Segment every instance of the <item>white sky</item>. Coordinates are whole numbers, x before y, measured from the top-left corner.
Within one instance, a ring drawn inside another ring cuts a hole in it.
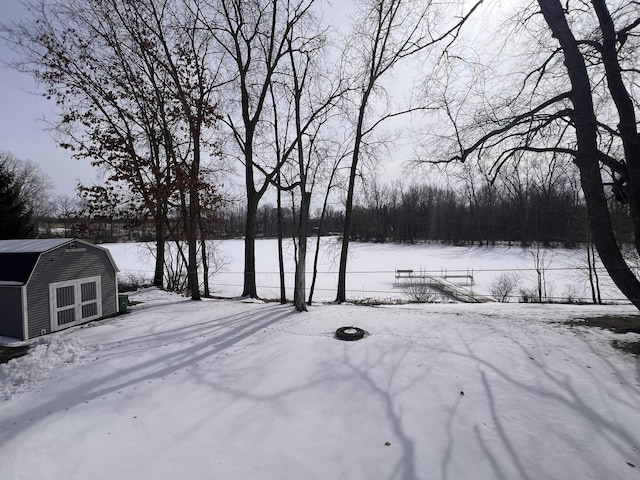
[[[6,66],[5,62],[10,61],[14,53],[0,40],[0,150],[9,151],[19,158],[36,162],[49,177],[53,186],[53,194],[75,195],[75,187],[79,180],[85,183],[92,183],[98,176],[98,172],[85,160],[75,160],[70,157],[70,153],[59,147],[47,128],[46,120],[55,121],[56,112],[54,104],[39,95],[38,86],[29,75],[19,73]],[[24,16],[24,11],[18,0],[0,0],[0,22],[9,23]],[[333,24],[341,18],[348,22],[346,18],[351,9],[351,2],[343,0],[331,0],[331,8],[327,16]],[[399,170],[400,164],[406,160],[401,152],[397,152],[391,164],[387,164],[387,175],[394,169]],[[477,25],[468,33],[474,38],[478,33]],[[411,148],[404,147],[403,151],[410,152]]]
[[[58,147],[50,132],[44,119],[54,120],[55,116],[54,104],[36,93],[39,87],[29,75],[19,73],[6,66],[5,62],[11,60],[13,54],[4,43],[0,40],[0,150],[9,151],[22,160],[29,159],[39,164],[42,169],[50,178],[54,188],[52,193],[75,196],[75,187],[79,179],[88,184],[95,177],[95,171],[88,162],[71,159],[68,152]],[[21,17],[23,9],[17,0],[0,0],[0,22],[9,23]]]
[[[6,65],[15,55],[0,38],[0,150],[11,152],[20,159],[35,161],[50,178],[53,188],[52,194],[76,195],[75,189],[79,180],[85,183],[92,183],[98,176],[97,170],[91,166],[87,160],[72,160],[70,153],[58,146],[47,126],[47,120],[51,121],[55,120],[56,112],[55,105],[41,96],[37,83],[28,75],[17,72]],[[0,23],[10,24],[24,16],[25,12],[19,0],[0,0]],[[348,9],[344,0],[331,0],[332,6],[331,17],[341,17]]]

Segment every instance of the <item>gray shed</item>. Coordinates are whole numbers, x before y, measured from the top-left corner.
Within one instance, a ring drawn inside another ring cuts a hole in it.
[[[74,239],[29,239],[25,240],[0,240],[0,335],[24,340],[90,321],[118,314],[117,268],[108,250],[85,241]]]

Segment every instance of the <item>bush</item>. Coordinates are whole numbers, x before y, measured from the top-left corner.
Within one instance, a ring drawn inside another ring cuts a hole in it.
[[[492,296],[499,302],[509,302],[509,299],[520,282],[519,275],[513,272],[509,272],[500,274],[490,287]]]
[[[579,294],[576,288],[572,285],[566,285],[562,298],[563,303],[573,304],[574,303],[580,303],[581,301]]]
[[[536,288],[522,288],[519,290],[520,300],[523,303],[540,303],[538,292]]]
[[[150,286],[152,282],[142,274],[139,273],[127,272],[126,273],[120,272],[118,276],[118,291],[121,293],[135,291],[141,288]]]
[[[405,288],[404,294],[406,295],[410,302],[417,303],[436,303],[440,300],[440,295],[431,288],[425,283],[421,282],[410,282]]]

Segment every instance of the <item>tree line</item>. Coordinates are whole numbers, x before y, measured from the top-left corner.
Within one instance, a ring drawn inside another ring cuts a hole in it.
[[[521,179],[517,189],[509,188],[518,172],[509,171],[509,183],[490,183],[479,178],[446,187],[414,183],[406,185],[400,180],[387,183],[368,181],[355,200],[351,240],[369,242],[391,242],[412,243],[424,241],[438,241],[454,244],[488,245],[505,242],[522,246],[537,244],[561,245],[571,248],[590,241],[587,224],[586,207],[578,182],[562,172],[559,177],[532,175],[533,169],[528,165],[528,178]],[[6,180],[0,193],[0,204],[3,210],[2,237],[57,236],[85,238],[97,243],[125,241],[154,241],[154,223],[124,203],[97,208],[95,198],[50,196],[51,185],[45,174],[32,162],[21,160],[6,152],[0,152],[0,173]],[[294,238],[298,229],[295,205],[285,201],[279,210],[276,204],[264,202],[259,206],[256,216],[256,238]],[[207,239],[241,238],[244,234],[245,210],[240,203],[230,202],[214,210],[204,219],[202,235]],[[310,213],[307,236],[340,235],[344,219],[344,206],[337,203],[322,211],[318,207]],[[609,200],[616,236],[622,244],[631,244],[633,240],[632,226],[626,211],[611,192]],[[182,242],[187,239],[183,230],[175,229],[170,239]],[[547,178],[546,186],[539,183],[539,178]],[[175,221],[180,211],[174,211]]]
[[[573,248],[590,242],[585,202],[572,190],[543,193],[532,185],[526,188],[521,199],[503,195],[497,187],[488,185],[480,188],[472,200],[459,189],[420,185],[403,186],[398,182],[376,186],[374,197],[357,201],[354,207],[354,220],[351,235],[351,241],[413,243],[425,241],[436,241],[454,244],[494,245],[504,243],[526,247],[533,244],[556,245]],[[326,212],[322,222],[319,210],[310,216],[308,235],[341,235],[341,226],[344,221],[344,209],[333,208]],[[241,209],[221,213],[215,230],[218,238],[237,238],[243,234],[242,223],[245,214]],[[274,238],[278,237],[277,206],[266,203],[259,208],[256,221],[258,238]],[[624,244],[631,244],[633,239],[632,227],[626,211],[610,199],[616,237]],[[289,211],[284,214],[282,229],[285,237],[291,237],[295,230],[295,217]]]

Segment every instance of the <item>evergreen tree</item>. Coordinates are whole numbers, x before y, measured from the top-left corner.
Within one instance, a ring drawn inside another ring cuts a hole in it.
[[[36,236],[36,229],[31,210],[27,206],[25,199],[21,198],[20,193],[20,186],[16,183],[15,178],[8,169],[4,162],[0,162],[0,239],[31,238]]]

